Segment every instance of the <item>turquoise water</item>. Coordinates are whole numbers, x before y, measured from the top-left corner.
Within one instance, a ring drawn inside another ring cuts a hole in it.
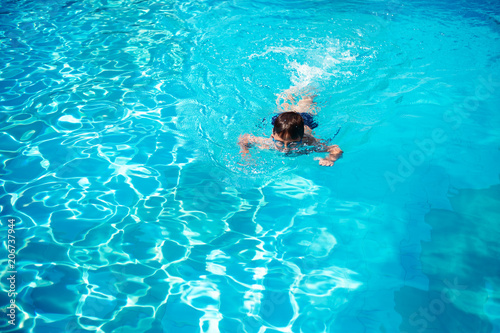
[[[14,325],[0,312],[0,325],[5,332],[207,332],[312,332],[500,332],[500,177],[500,4],[495,1],[263,1],[60,1],[1,1],[0,20],[0,203],[2,248],[0,260],[2,311],[13,298],[17,305]],[[332,168],[319,166],[313,155],[293,157],[253,149],[248,160],[241,157],[236,143],[240,134],[271,135],[269,119],[276,111],[275,96],[291,86],[311,89],[318,94],[317,137],[331,138],[342,128],[334,140],[345,152]],[[9,296],[8,229],[15,229],[15,298]]]

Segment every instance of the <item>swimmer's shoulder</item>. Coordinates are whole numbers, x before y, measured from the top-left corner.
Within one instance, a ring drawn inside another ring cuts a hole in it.
[[[315,137],[308,133],[304,133],[304,135],[302,141],[303,143],[307,145],[314,146],[318,144],[319,142],[319,140],[315,138]]]

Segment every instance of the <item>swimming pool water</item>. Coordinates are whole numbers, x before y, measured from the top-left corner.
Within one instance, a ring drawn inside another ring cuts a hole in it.
[[[0,204],[2,248],[0,276],[2,282],[0,324],[4,332],[249,332],[500,332],[500,242],[500,140],[500,3],[493,1],[348,1],[306,0],[157,1],[143,0],[25,1],[1,1],[0,24]],[[317,155],[291,156],[253,149],[247,159],[241,157],[236,143],[241,133],[269,136],[272,128],[268,120],[276,111],[276,95],[293,86],[318,94],[317,137],[333,139],[345,152],[332,168],[318,166]],[[9,296],[8,219],[15,219],[16,297]],[[7,304],[16,300],[15,325],[10,325]]]

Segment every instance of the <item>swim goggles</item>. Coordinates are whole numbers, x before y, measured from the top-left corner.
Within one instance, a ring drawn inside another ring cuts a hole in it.
[[[275,140],[274,137],[272,139],[275,146],[280,149],[285,148],[285,143],[282,141]],[[289,148],[295,148],[299,146],[302,142],[302,138],[300,141],[293,141],[288,143],[287,146]]]

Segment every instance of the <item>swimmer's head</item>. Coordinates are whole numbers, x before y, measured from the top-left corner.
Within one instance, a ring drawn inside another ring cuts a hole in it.
[[[282,140],[286,140],[293,141],[302,139],[304,134],[304,122],[302,117],[299,113],[293,112],[284,112],[277,117],[274,122],[273,134],[278,135]]]

